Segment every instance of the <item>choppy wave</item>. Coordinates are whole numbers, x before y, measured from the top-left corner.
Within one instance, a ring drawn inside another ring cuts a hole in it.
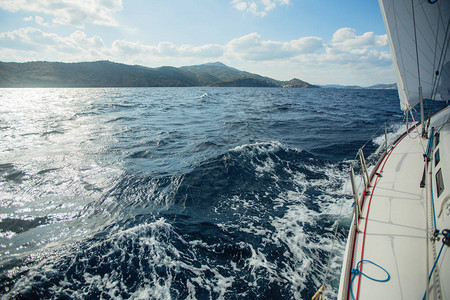
[[[322,281],[325,270],[330,269],[328,297],[336,297],[344,242],[351,216],[351,199],[347,173],[357,148],[369,139],[374,150],[379,145],[378,139],[370,135],[384,120],[372,115],[363,120],[358,115],[353,123],[348,114],[349,106],[357,113],[363,112],[368,101],[385,101],[375,92],[336,91],[345,101],[326,91],[298,91],[282,89],[212,89],[145,89],[51,90],[50,94],[40,90],[27,100],[35,106],[43,105],[50,110],[50,116],[41,111],[31,120],[19,119],[27,112],[13,105],[14,90],[5,93],[2,117],[7,125],[2,132],[5,141],[28,132],[51,133],[27,135],[10,145],[0,139],[3,150],[0,171],[1,204],[0,225],[0,291],[4,298],[36,298],[235,299],[243,298],[298,299],[310,298]],[[56,107],[39,102],[40,97],[51,95]],[[356,125],[371,127],[365,130],[351,128]],[[382,115],[389,116],[389,109],[385,108]],[[59,122],[52,123],[51,115]]]
[[[26,276],[19,279],[8,295],[12,297],[129,298],[228,298],[302,298],[311,295],[310,287],[320,282],[327,254],[331,247],[332,230],[339,212],[338,203],[350,199],[343,188],[345,181],[343,164],[324,162],[305,151],[290,149],[278,142],[267,142],[239,146],[197,165],[191,172],[172,178],[152,178],[144,175],[124,174],[122,179],[98,201],[88,206],[92,217],[107,215],[117,221],[105,228],[97,236],[76,242],[68,254],[58,253],[30,269]],[[339,271],[339,260],[332,265],[334,275]],[[339,233],[345,235],[345,221]],[[325,228],[323,233],[316,228]]]

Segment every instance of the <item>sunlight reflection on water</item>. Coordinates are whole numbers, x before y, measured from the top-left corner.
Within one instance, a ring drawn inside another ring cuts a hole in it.
[[[2,89],[1,93],[0,120],[1,124],[0,155],[0,175],[4,178],[0,182],[1,198],[1,218],[11,220],[23,220],[31,230],[25,230],[19,238],[12,229],[18,221],[12,225],[4,221],[0,223],[9,238],[0,244],[8,252],[10,248],[24,251],[30,247],[37,246],[68,237],[75,237],[86,232],[81,223],[76,221],[83,213],[83,208],[89,203],[100,196],[103,190],[110,188],[120,172],[117,168],[112,168],[98,159],[98,153],[103,151],[107,144],[111,142],[112,136],[117,130],[114,124],[99,121],[92,104],[96,99],[104,97],[104,89]],[[40,236],[40,243],[29,243],[36,235]],[[41,223],[33,222],[39,218]]]

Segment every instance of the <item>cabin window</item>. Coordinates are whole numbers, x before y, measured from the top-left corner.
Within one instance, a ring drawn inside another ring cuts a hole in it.
[[[443,191],[444,189],[444,183],[442,174],[441,169],[439,169],[435,176],[436,180],[437,196],[439,197]]]
[[[438,148],[435,152],[434,158],[435,164],[436,167],[440,161],[440,155],[439,150]]]
[[[440,133],[438,132],[436,133],[435,134],[435,140],[434,138],[435,144],[435,149],[438,145],[440,140]]]

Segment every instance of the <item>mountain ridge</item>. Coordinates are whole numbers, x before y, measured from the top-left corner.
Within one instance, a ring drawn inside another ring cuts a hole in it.
[[[151,68],[138,65],[130,65],[107,61],[81,62],[71,63],[40,61],[22,63],[10,62],[0,62],[0,87],[180,87],[203,86],[276,87],[282,87],[286,82],[239,70],[228,66],[220,62],[214,62],[198,65],[179,67],[164,66],[156,68]],[[304,88],[316,88],[317,86],[305,82]]]
[[[365,87],[354,85],[332,85],[332,84],[320,86],[323,88],[327,88],[346,89],[389,89],[396,90],[397,88],[397,84],[395,83],[391,83],[393,84],[377,84]]]
[[[153,68],[137,65],[130,65],[104,60],[100,61],[67,63],[59,62],[37,61],[20,63],[16,62],[0,62],[0,87],[192,87],[196,86],[251,87],[313,88],[339,88],[362,89],[364,87],[356,86],[327,85],[323,86],[314,85],[296,78],[286,81],[282,81],[241,70],[228,66],[220,62],[211,62],[203,64],[179,67],[165,66]],[[396,89],[396,84],[379,84],[365,88],[380,89]]]

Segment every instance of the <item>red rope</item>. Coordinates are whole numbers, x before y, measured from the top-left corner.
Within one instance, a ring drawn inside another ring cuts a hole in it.
[[[377,183],[380,176],[378,172],[373,188],[370,196],[368,204],[367,212],[366,213],[364,230],[363,237],[361,253],[361,257],[360,260],[363,260],[365,245],[366,231],[368,220],[368,216],[370,208],[373,192],[375,189]],[[383,164],[380,170],[381,173],[390,155],[395,147],[394,145],[390,150],[386,156]],[[358,279],[358,284],[356,296],[356,300],[358,299],[359,295],[361,279],[360,275]],[[362,272],[362,268],[363,264],[360,264],[359,271]]]

